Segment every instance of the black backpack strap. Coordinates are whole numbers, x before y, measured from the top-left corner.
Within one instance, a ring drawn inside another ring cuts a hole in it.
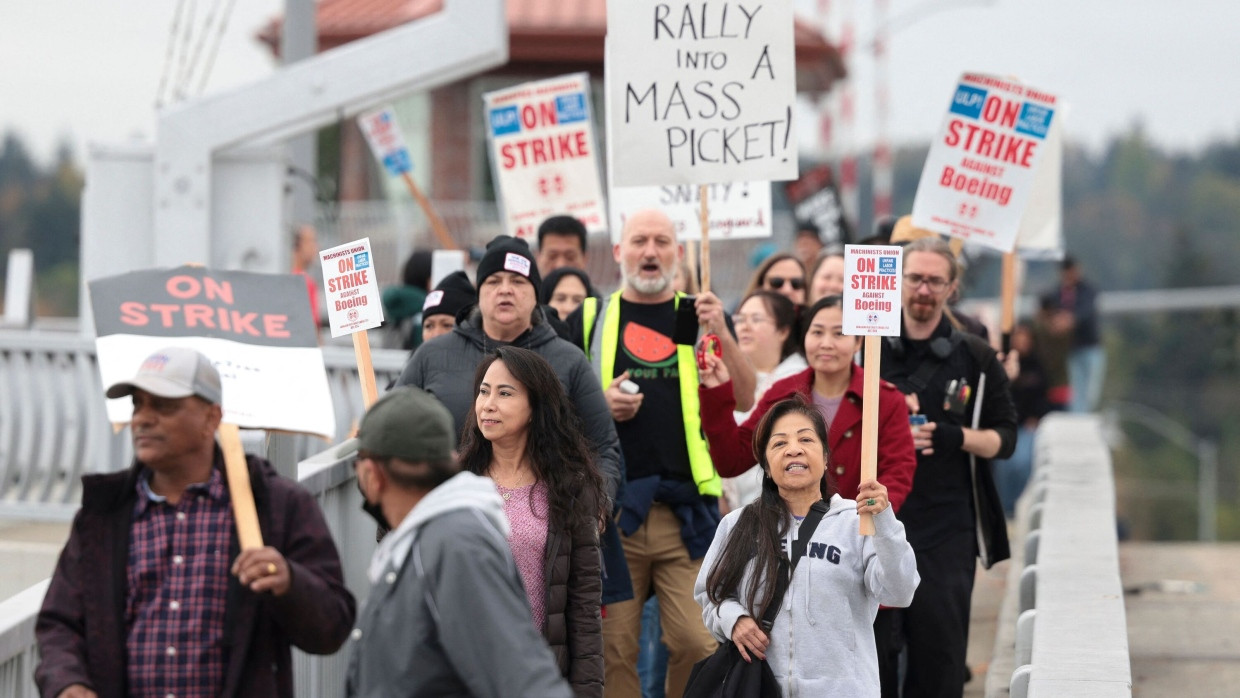
[[[806,553],[811,538],[820,522],[830,508],[824,500],[818,500],[811,508],[807,515],[802,521],[791,552],[791,562],[781,558],[779,565],[779,580],[771,600],[764,611],[761,623],[764,632],[770,632],[790,582],[791,576],[800,560]]]

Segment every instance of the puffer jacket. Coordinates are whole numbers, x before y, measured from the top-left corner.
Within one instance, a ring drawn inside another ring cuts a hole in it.
[[[604,671],[600,608],[602,587],[598,533],[591,527],[551,526],[544,554],[544,564],[546,623],[543,634],[552,651],[562,674],[570,683],[577,698],[602,696]]]

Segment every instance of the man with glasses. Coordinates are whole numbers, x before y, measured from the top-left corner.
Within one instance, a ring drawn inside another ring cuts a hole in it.
[[[958,286],[958,263],[948,244],[937,236],[917,239],[906,246],[904,256],[902,335],[887,338],[882,347],[881,375],[905,393],[911,414],[922,416],[926,423],[912,427],[918,462],[912,490],[899,513],[916,554],[922,581],[909,608],[880,610],[875,627],[884,697],[900,695],[895,665],[902,645],[907,648],[907,668],[902,695],[906,698],[961,696],[967,676],[965,657],[976,556],[986,567],[1009,556],[1006,526],[988,459],[1009,457],[1015,445],[1016,417],[1007,375],[994,350],[984,340],[954,325],[944,308]]]

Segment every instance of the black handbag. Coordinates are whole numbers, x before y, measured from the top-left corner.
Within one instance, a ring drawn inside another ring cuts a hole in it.
[[[684,698],[780,698],[781,690],[769,665],[765,660],[744,661],[736,644],[729,640],[720,644],[715,653],[694,664],[684,692]],[[769,634],[797,564],[804,555],[810,538],[828,509],[826,502],[820,500],[814,504],[802,523],[792,549],[791,560],[780,560],[780,578],[771,601],[763,615],[761,627]]]

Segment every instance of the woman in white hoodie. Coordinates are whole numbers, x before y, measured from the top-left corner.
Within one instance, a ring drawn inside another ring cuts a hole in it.
[[[890,509],[885,487],[874,480],[862,483],[856,502],[840,498],[826,469],[826,427],[818,410],[797,397],[777,403],[762,419],[754,435],[754,454],[764,473],[761,498],[724,518],[701,567],[694,591],[708,629],[719,641],[734,641],[745,659],[766,659],[786,696],[880,696],[880,686],[872,626],[879,604],[901,608],[908,605],[919,582],[914,553],[905,539],[904,528]],[[799,525],[814,504],[826,498],[830,506],[809,540],[804,558],[799,561],[772,627],[766,632],[759,625],[776,585],[779,560],[791,550]],[[859,513],[873,513],[876,535],[863,537],[859,534]]]

